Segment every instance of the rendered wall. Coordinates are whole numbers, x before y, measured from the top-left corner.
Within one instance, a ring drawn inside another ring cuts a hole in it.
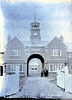
[[[5,97],[6,95],[10,95],[18,92],[19,90],[19,69],[20,68],[16,67],[16,74],[12,75],[14,74],[10,75],[6,75],[4,72],[2,77],[1,75],[0,78],[0,97],[4,97],[3,96]]]

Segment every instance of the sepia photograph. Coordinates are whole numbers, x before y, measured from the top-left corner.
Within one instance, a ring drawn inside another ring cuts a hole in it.
[[[10,98],[14,98],[21,99],[21,98],[31,100],[48,100],[52,99],[57,100],[72,100],[72,1],[70,0],[1,0],[0,3],[0,98],[6,98],[6,99]]]

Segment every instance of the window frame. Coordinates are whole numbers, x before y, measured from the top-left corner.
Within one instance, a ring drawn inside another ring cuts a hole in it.
[[[60,65],[60,63],[58,64],[54,63],[56,64],[48,64],[49,68],[48,67],[49,70],[47,71],[52,72],[57,72],[57,68],[59,68],[61,71],[64,66],[65,65],[61,63]],[[52,70],[50,66],[54,67],[53,69],[52,67]]]
[[[19,73],[20,72],[24,72],[24,64],[11,64],[7,64],[7,69],[6,70],[7,73],[12,72],[16,72],[16,66],[18,65],[19,69]],[[20,65],[22,65],[22,71],[20,69]],[[8,67],[8,66],[11,67],[9,68]],[[10,70],[7,70],[9,69],[10,69]],[[11,69],[13,69],[12,71]]]
[[[62,50],[58,49],[53,49],[51,52],[51,56],[62,56]],[[60,54],[58,54],[59,51]]]
[[[20,50],[14,49],[13,50],[9,50],[9,56],[20,56],[19,51]],[[11,52],[15,52],[17,53],[13,55],[12,53],[11,55]]]

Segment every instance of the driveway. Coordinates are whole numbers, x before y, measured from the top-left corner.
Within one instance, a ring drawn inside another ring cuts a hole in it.
[[[57,87],[55,79],[47,77],[28,77],[25,79],[25,83],[21,91],[14,95],[8,97],[13,98],[55,98],[66,99],[70,99],[71,100],[72,98],[72,94],[68,93],[65,92],[58,87]]]

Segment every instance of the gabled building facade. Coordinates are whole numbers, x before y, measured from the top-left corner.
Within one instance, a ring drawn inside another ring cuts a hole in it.
[[[56,75],[57,69],[57,68],[61,69],[63,68],[65,63],[67,63],[69,66],[69,62],[68,55],[67,46],[63,43],[63,39],[62,35],[60,38],[55,37],[50,43],[43,41],[41,41],[40,30],[40,23],[39,23],[35,21],[32,23],[31,24],[31,30],[30,30],[31,32],[30,41],[27,41],[23,43],[16,37],[14,37],[11,41],[10,35],[8,38],[10,39],[8,39],[9,41],[7,45],[6,44],[6,49],[4,55],[4,62],[6,65],[6,73],[15,73],[15,69],[17,65],[19,68],[20,77],[21,76],[40,76],[41,74],[41,70],[46,68],[47,69],[48,69],[50,77],[52,74],[53,76]],[[70,68],[69,71],[70,73]]]

